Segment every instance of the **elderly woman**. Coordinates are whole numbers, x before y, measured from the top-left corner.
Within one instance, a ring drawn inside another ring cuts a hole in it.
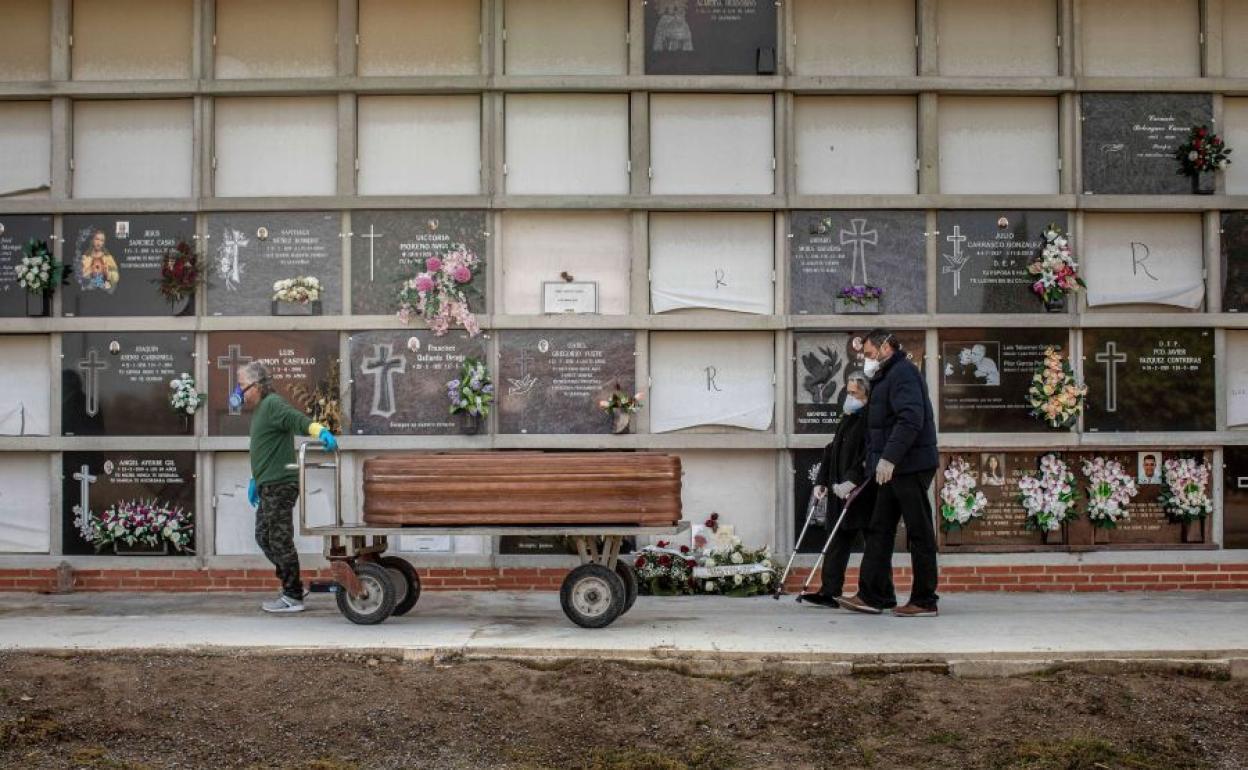
[[[832,526],[840,515],[844,501],[855,488],[869,479],[865,466],[866,454],[866,408],[870,387],[868,377],[860,370],[848,375],[842,420],[833,440],[824,450],[814,495],[821,499],[831,494],[828,509],[828,527]],[[872,482],[851,503],[830,546],[822,567],[822,583],[819,591],[803,594],[801,601],[828,607],[837,607],[836,599],[842,594],[846,569],[852,548],[861,530],[865,530],[874,507],[876,489]]]

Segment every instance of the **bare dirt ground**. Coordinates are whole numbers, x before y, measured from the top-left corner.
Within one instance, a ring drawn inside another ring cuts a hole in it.
[[[1068,672],[1025,678],[969,681],[921,671],[876,676],[820,677],[768,673],[711,678],[622,663],[590,662],[540,666],[506,662],[445,662],[436,666],[356,655],[219,657],[118,654],[73,657],[0,653],[0,768],[302,768],[313,770],[356,768],[583,768],[597,770],[866,767],[873,768],[1248,768],[1248,682],[1153,674],[1112,677]]]

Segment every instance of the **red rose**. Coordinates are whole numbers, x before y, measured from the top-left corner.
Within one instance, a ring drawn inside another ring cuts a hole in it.
[[[659,540],[657,544],[658,548],[665,548],[669,545],[667,541],[663,541]]]
[[[714,521],[713,519],[708,519],[704,522],[704,526],[709,527],[707,528],[712,528],[715,526]]]
[[[697,561],[690,559],[686,561],[686,565],[690,570],[697,566]]]
[[[719,518],[719,514],[717,513],[712,513],[711,515],[711,519],[717,521]]]
[[[645,558],[639,556],[634,563],[635,568],[640,569],[645,566]]]
[[[1206,136],[1207,132],[1207,129],[1203,128],[1199,128],[1197,131],[1198,136],[1202,137]]]
[[[684,545],[680,545],[680,552],[683,554],[688,554],[690,550],[688,546]]]
[[[671,555],[664,554],[660,556],[659,561],[660,566],[665,568],[670,566],[672,562]]]

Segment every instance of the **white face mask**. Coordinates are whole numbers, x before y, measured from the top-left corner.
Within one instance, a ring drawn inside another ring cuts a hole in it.
[[[865,359],[863,366],[864,373],[869,377],[873,377],[878,371],[880,367],[879,361],[872,359]]]
[[[851,395],[847,395],[843,407],[845,414],[853,414],[859,411],[865,406],[864,402]]]

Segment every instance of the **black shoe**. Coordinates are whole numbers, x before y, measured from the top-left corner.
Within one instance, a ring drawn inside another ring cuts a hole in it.
[[[828,608],[838,608],[839,606],[836,599],[828,597],[820,592],[807,592],[799,595],[798,598],[799,603],[807,603]]]

